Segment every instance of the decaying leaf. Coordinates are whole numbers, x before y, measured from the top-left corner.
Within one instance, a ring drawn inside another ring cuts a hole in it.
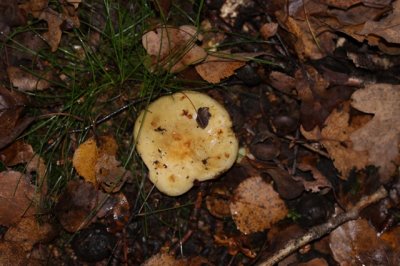
[[[68,2],[69,2],[74,6],[71,6],[72,10],[76,9],[78,4],[79,4],[80,0],[72,2],[73,1],[68,1],[62,5],[63,12],[61,14],[52,9],[48,5],[48,1],[40,0],[29,0],[18,6],[24,11],[33,15],[33,17],[46,21],[48,27],[48,31],[42,34],[43,37],[49,45],[53,53],[58,49],[62,34],[61,25],[65,22],[76,28],[80,26],[79,20],[76,14],[71,14],[68,9],[65,5],[69,5]]]
[[[24,251],[30,251],[36,243],[42,242],[46,242],[52,239],[55,234],[55,230],[54,226],[49,223],[43,222],[39,223],[34,216],[24,218],[16,225],[10,227],[7,231],[4,236],[4,240],[10,242],[18,243]]]
[[[35,211],[35,202],[33,201],[35,192],[35,188],[30,182],[25,175],[19,172],[13,171],[5,171],[0,173],[0,224],[6,226],[10,226],[19,222],[22,217],[28,217],[34,215]]]
[[[32,118],[22,116],[22,112],[26,102],[25,98],[21,95],[0,86],[0,145],[0,149],[4,148],[16,139],[34,119]]]
[[[379,167],[379,172],[381,175],[381,180],[385,182],[394,174],[396,167],[400,162],[399,154],[400,134],[400,85],[380,84],[371,84],[362,89],[356,91],[352,96],[352,101],[351,105],[362,112],[375,114],[372,120],[359,129],[351,133],[350,138],[354,146],[354,150],[358,152],[368,151],[368,162]]]
[[[90,138],[84,142],[78,147],[74,153],[73,160],[73,165],[77,172],[81,176],[88,182],[96,184],[96,174],[95,167],[98,157],[98,152],[99,154],[98,148],[96,142],[94,138]]]
[[[177,28],[168,25],[157,27],[154,31],[148,32],[142,36],[142,43],[147,52],[151,57],[151,64],[150,69],[153,70],[160,67],[172,73],[176,73],[182,70],[192,64],[202,61],[207,55],[204,49],[194,43],[201,37],[194,27],[188,25],[184,25]]]
[[[96,179],[97,181],[107,193],[110,193],[119,191],[127,179],[131,176],[130,172],[126,170],[119,164],[121,164],[117,159],[116,161],[115,155],[111,155],[106,153],[102,153],[98,158],[95,167]]]
[[[14,87],[18,88],[18,90],[23,91],[28,91],[41,90],[48,89],[50,86],[49,80],[53,79],[52,78],[52,72],[42,73],[37,73],[34,75],[26,71],[14,66],[7,67],[8,76]]]
[[[209,212],[214,216],[220,218],[225,218],[231,216],[229,206],[230,202],[231,194],[228,189],[222,186],[220,187],[216,186],[212,188],[211,192],[206,198],[206,205]]]
[[[197,256],[192,258],[186,259],[184,258],[180,259],[176,259],[174,256],[167,253],[159,253],[155,255],[154,255],[143,263],[142,265],[145,266],[157,266],[161,265],[166,266],[199,266],[203,265],[208,264],[208,260],[205,258]]]
[[[104,212],[104,207],[107,200],[107,195],[101,191],[97,190],[91,183],[80,181],[70,181],[67,185],[66,190],[59,200],[56,207],[56,215],[64,229],[70,232],[75,232],[80,229],[84,228],[96,220],[100,212]]]
[[[333,109],[346,100],[351,96],[351,89],[344,87],[340,87],[330,88],[330,82],[323,77],[313,66],[307,66],[303,69],[297,70],[295,74],[296,88],[298,96],[301,100],[300,112],[301,114],[301,124],[306,130],[310,130],[317,126],[323,127],[322,125]]]
[[[400,44],[400,1],[393,1],[393,9],[392,13],[385,17],[377,21],[370,20],[365,23],[363,28],[359,34],[372,35],[379,36],[383,38],[390,43],[395,43]]]
[[[27,162],[34,156],[34,152],[32,146],[29,144],[20,140],[13,143],[0,151],[0,161],[7,166],[14,166],[18,164],[26,163]]]
[[[120,162],[116,158],[117,144],[114,138],[110,136],[100,136],[97,143],[94,138],[90,138],[81,144],[74,153],[73,160],[73,165],[79,175],[83,177],[85,180],[94,184],[98,184],[102,186],[106,192],[115,192],[119,190],[130,175],[130,172],[125,170],[124,168],[120,166]]]
[[[260,31],[261,36],[266,40],[272,37],[276,34],[278,28],[278,24],[276,23],[270,22],[272,23],[266,23],[261,26]]]
[[[17,243],[8,242],[0,241],[0,265],[28,265],[29,261],[30,261],[27,257],[27,253],[24,251],[23,246]]]
[[[304,157],[302,161],[298,163],[298,168],[302,171],[306,172],[309,171],[311,172],[314,179],[314,180],[310,181],[303,179],[302,178],[302,182],[306,191],[314,192],[318,192],[322,190],[323,189],[331,189],[332,185],[326,176],[321,173],[314,164],[316,164],[312,162],[314,161],[307,158],[305,160]]]
[[[241,253],[246,256],[250,258],[254,258],[258,255],[253,251],[245,246],[244,240],[242,236],[234,236],[230,237],[223,234],[218,234],[214,235],[215,244],[220,245],[225,247],[228,249],[228,253],[232,256],[235,256]]]
[[[331,157],[336,168],[341,173],[340,177],[343,179],[347,179],[348,175],[353,168],[358,170],[362,169],[368,165],[368,154],[364,151],[358,151],[353,149],[353,145],[350,139],[350,134],[356,129],[351,125],[349,125],[349,115],[348,111],[349,109],[348,105],[340,110],[334,110],[325,121],[325,127],[321,130],[317,127],[311,131],[307,131],[302,128],[300,129],[304,137],[310,140],[320,141],[320,142],[326,149]]]
[[[199,75],[205,80],[211,83],[219,83],[223,79],[232,76],[236,70],[240,68],[246,64],[246,62],[235,59],[222,58],[220,57],[209,55],[205,61],[195,66],[195,68]]]
[[[330,246],[334,259],[341,265],[391,265],[391,254],[388,252],[387,247],[384,242],[377,237],[377,232],[369,225],[367,221],[363,219],[350,221],[335,229],[330,235]]]
[[[278,193],[273,188],[271,184],[264,182],[262,178],[258,176],[251,177],[242,182],[235,191],[231,201],[230,208],[233,220],[234,220],[238,229],[245,234],[262,231],[265,229],[270,228],[273,224],[282,219],[287,215],[288,211],[284,201],[280,198]]]

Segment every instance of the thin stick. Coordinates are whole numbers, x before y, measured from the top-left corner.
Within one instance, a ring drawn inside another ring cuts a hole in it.
[[[306,233],[302,236],[296,239],[290,240],[283,248],[279,250],[269,258],[257,265],[262,266],[272,266],[279,262],[289,255],[310,242],[323,236],[329,233],[344,223],[348,221],[357,219],[361,210],[366,207],[373,203],[377,202],[382,199],[386,197],[388,193],[384,187],[380,187],[374,194],[364,197],[352,208],[348,211],[340,214],[332,218],[326,223],[316,226],[312,228]]]

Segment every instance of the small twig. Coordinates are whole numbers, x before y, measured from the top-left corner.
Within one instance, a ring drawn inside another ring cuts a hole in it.
[[[314,148],[312,145],[302,142],[299,141],[294,137],[288,135],[283,137],[284,138],[288,140],[293,141],[297,144],[303,146],[303,147],[312,151],[320,155],[329,159],[330,159],[330,155],[327,153],[318,149]]]
[[[312,228],[306,233],[302,236],[296,239],[290,240],[283,248],[279,250],[269,258],[257,265],[262,266],[270,266],[274,265],[282,260],[289,255],[310,242],[319,238],[329,233],[344,223],[348,221],[357,219],[361,210],[370,205],[386,197],[388,193],[384,187],[380,187],[374,194],[364,197],[352,208],[348,211],[331,218],[329,221],[321,225],[316,226]]]

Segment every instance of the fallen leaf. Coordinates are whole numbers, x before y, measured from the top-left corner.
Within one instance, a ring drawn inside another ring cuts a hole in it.
[[[27,253],[24,251],[23,246],[17,243],[8,242],[0,241],[0,265],[29,265],[29,261],[30,261],[27,257]]]
[[[278,24],[276,23],[270,22],[272,23],[266,23],[261,26],[260,31],[261,36],[266,40],[272,37],[276,34],[278,28]]]
[[[67,184],[65,192],[61,196],[56,206],[56,215],[64,229],[69,232],[75,232],[86,227],[98,219],[96,218],[104,214],[100,212],[106,212],[105,208],[108,195],[98,190],[90,183],[81,181],[71,181]]]
[[[0,149],[4,148],[16,139],[34,119],[29,117],[23,117],[22,112],[26,102],[25,98],[21,95],[15,92],[0,86],[0,145]]]
[[[23,1],[25,2],[21,4],[20,3],[19,8],[23,10],[27,13],[30,13],[34,16],[32,17],[38,18],[43,10],[48,6],[48,0],[30,0],[28,1]]]
[[[35,75],[28,72],[17,67],[11,66],[7,68],[8,76],[10,80],[14,87],[18,88],[19,91],[27,91],[44,90],[50,88],[50,80],[52,80],[53,76],[51,72],[45,72],[41,71]]]
[[[79,146],[74,153],[72,162],[74,167],[79,175],[83,177],[86,181],[91,183],[96,184],[96,172],[95,167],[98,157],[98,148],[96,142],[94,138],[90,138],[81,144]]]
[[[194,27],[188,25],[184,25],[177,28],[167,25],[157,27],[154,31],[149,31],[142,36],[142,44],[143,46],[151,57],[151,63],[150,70],[155,70],[158,66],[172,73],[180,72],[188,66],[202,61],[207,55],[204,49],[194,43],[201,37]]]
[[[1,150],[0,151],[0,160],[4,165],[9,166],[13,166],[24,163],[28,162],[34,156],[34,152],[32,146],[29,144],[21,140],[18,140],[7,147]]]
[[[350,134],[356,130],[352,125],[349,125],[349,118],[350,116],[348,112],[349,108],[348,105],[338,110],[334,109],[325,122],[325,126],[321,131],[317,126],[311,131],[307,131],[301,126],[301,132],[304,137],[309,140],[319,141],[325,148],[328,152],[332,159],[335,167],[341,173],[340,178],[346,180],[351,170],[354,169],[360,170],[368,165],[368,153],[364,151],[358,151],[353,148],[353,143],[350,139]]]
[[[302,171],[306,172],[310,171],[311,172],[314,179],[315,180],[309,181],[304,179],[300,179],[303,185],[305,190],[308,191],[315,193],[315,192],[319,192],[323,189],[329,188],[330,190],[332,187],[332,185],[326,176],[321,173],[316,167],[314,162],[308,158],[303,158],[299,163],[298,161],[297,167]]]
[[[226,247],[228,252],[231,256],[235,256],[241,253],[246,256],[250,258],[254,258],[258,255],[255,252],[250,249],[245,247],[245,240],[241,235],[229,237],[223,234],[217,234],[214,237],[215,244]]]
[[[47,8],[39,15],[39,19],[45,20],[47,22],[48,26],[48,31],[42,34],[44,39],[48,43],[51,48],[51,51],[54,52],[58,49],[58,46],[61,40],[62,32],[61,28],[60,28],[64,20],[61,17],[58,13],[50,8]]]
[[[334,259],[341,265],[391,265],[389,255],[387,251],[387,247],[384,242],[377,237],[377,232],[369,225],[367,221],[363,219],[350,221],[342,225],[333,231],[330,235],[330,246]]]
[[[102,153],[97,159],[95,166],[96,182],[101,185],[104,190],[108,193],[111,193],[119,191],[129,177],[131,177],[131,173],[119,165],[121,164],[115,157],[115,155],[110,155],[106,153]]]
[[[383,38],[390,43],[395,43],[400,44],[400,1],[393,1],[393,9],[392,13],[386,16],[379,20],[372,20],[368,21],[364,24],[363,29],[358,33],[360,34],[367,35],[371,34],[372,35],[379,36]]]
[[[9,34],[11,30],[11,27],[22,25],[26,24],[26,18],[23,13],[18,7],[18,3],[17,1],[9,0],[2,0],[1,2],[0,15],[0,24],[1,40],[5,40]]]
[[[7,231],[4,236],[4,240],[10,242],[18,243],[24,251],[30,251],[34,245],[40,242],[47,242],[51,240],[55,236],[56,232],[54,226],[49,223],[43,222],[39,223],[34,216],[30,216],[22,219],[18,224],[10,227]]]
[[[207,210],[214,216],[218,218],[223,218],[230,217],[231,215],[229,207],[230,202],[231,194],[228,189],[223,186],[215,186],[211,189],[211,193],[206,197],[206,202]]]
[[[121,164],[116,158],[117,148],[117,144],[114,138],[110,136],[101,136],[98,140],[98,144],[94,138],[88,139],[78,147],[73,156],[73,165],[77,172],[81,176],[87,181],[100,186],[108,193],[116,192],[119,191],[127,179],[131,178],[131,173],[119,165]]]
[[[312,259],[308,261],[303,263],[299,263],[298,266],[329,266],[329,265],[326,261],[325,259],[321,258],[315,258],[313,259]]]
[[[282,219],[289,213],[284,201],[280,198],[278,193],[274,190],[271,184],[264,182],[262,178],[258,176],[252,177],[245,180],[237,187],[231,200],[230,208],[233,220],[234,220],[238,229],[245,234],[262,231],[271,227],[273,224]]]
[[[31,0],[18,6],[27,13],[32,15],[35,18],[46,21],[47,23],[48,30],[42,34],[43,37],[50,47],[52,52],[55,52],[58,48],[59,44],[61,40],[62,33],[61,26],[64,23],[76,28],[80,27],[79,19],[76,14],[75,10],[80,2],[82,0],[74,1],[67,1],[61,5],[62,12],[61,14],[57,12],[48,6],[48,0]],[[69,10],[68,5],[72,4],[71,9],[73,10]]]
[[[157,253],[145,261],[142,265],[145,266],[157,266],[161,265],[166,266],[195,266],[208,265],[208,260],[205,258],[198,256],[191,258],[187,258],[189,259],[183,258],[177,259],[172,255],[165,253]]]
[[[23,217],[27,217],[35,215],[35,202],[33,202],[35,192],[35,188],[30,182],[25,175],[19,172],[13,171],[5,171],[0,173],[0,224],[6,226],[10,226],[19,222]]]
[[[350,137],[355,151],[360,152],[368,151],[368,163],[377,166],[381,175],[381,181],[386,182],[394,173],[399,163],[400,125],[400,85],[380,84],[372,84],[367,86],[363,89],[360,89],[353,93],[351,105],[355,108],[366,113],[374,114],[374,117],[366,125],[351,133]]]
[[[301,100],[300,112],[301,116],[301,124],[306,130],[310,130],[317,126],[322,127],[322,125],[333,109],[350,97],[352,90],[344,86],[331,88],[329,83],[316,69],[311,66],[305,66],[305,67],[296,71],[295,75],[296,85],[296,89],[298,93],[298,96]]]
[[[284,73],[276,71],[272,71],[269,75],[269,80],[271,85],[278,90],[288,94],[292,94],[296,87],[296,79]]]
[[[223,58],[215,56],[210,55],[201,63],[196,65],[195,68],[199,75],[205,80],[209,82],[214,84],[218,83],[223,79],[232,76],[236,70],[247,64],[243,61],[239,61],[239,60]]]

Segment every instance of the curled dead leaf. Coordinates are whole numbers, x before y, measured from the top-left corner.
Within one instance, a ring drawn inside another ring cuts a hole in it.
[[[278,193],[273,189],[272,185],[265,182],[258,176],[247,178],[242,182],[235,191],[231,201],[230,208],[233,220],[234,220],[238,229],[245,234],[262,231],[270,227],[275,223],[284,218],[289,213],[284,201],[280,198]]]
[[[239,61],[234,59],[230,59],[213,56],[209,55],[205,61],[195,66],[195,68],[199,75],[205,80],[211,83],[219,83],[223,79],[231,76],[236,72],[234,71],[247,64],[243,61]]]
[[[3,172],[0,172],[0,224],[6,226],[10,226],[19,222],[22,217],[26,217],[31,216],[35,214],[35,202],[33,202],[35,192],[35,188],[24,174],[14,171],[7,171]]]

